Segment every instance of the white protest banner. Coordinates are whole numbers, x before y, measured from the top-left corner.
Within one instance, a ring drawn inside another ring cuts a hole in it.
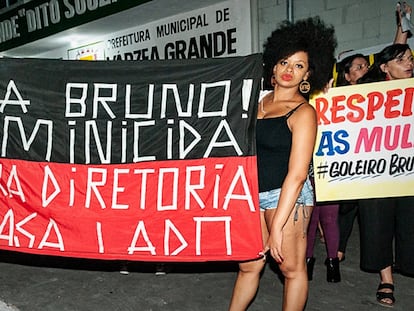
[[[332,88],[328,93],[315,97],[311,101],[316,110],[318,119],[318,135],[313,158],[317,201],[325,201],[366,198],[406,196],[414,195],[414,126],[413,105],[414,79],[405,79],[352,86]]]

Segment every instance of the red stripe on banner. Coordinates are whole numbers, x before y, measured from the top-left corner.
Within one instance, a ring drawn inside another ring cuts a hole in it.
[[[128,164],[90,165],[66,164],[5,159],[0,159],[0,249],[37,254],[100,259],[121,259],[151,261],[200,261],[243,260],[257,258],[262,248],[257,192],[256,156],[244,157],[228,157],[187,160],[159,161]]]

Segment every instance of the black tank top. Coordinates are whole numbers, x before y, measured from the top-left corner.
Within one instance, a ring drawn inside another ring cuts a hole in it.
[[[257,160],[258,166],[258,171],[259,191],[261,192],[281,188],[283,182],[287,174],[292,140],[292,134],[287,123],[287,119],[304,103],[302,103],[290,111],[285,116],[257,120],[256,129]]]

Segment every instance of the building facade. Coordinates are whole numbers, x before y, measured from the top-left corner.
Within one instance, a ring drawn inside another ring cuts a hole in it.
[[[215,6],[228,3],[233,9],[234,14],[243,13],[243,18],[249,14],[249,38],[243,33],[243,40],[250,40],[251,53],[261,52],[263,43],[272,30],[282,21],[287,19],[294,20],[319,15],[326,23],[334,25],[338,41],[337,55],[352,50],[376,50],[393,41],[396,28],[395,10],[397,2],[388,0],[238,0],[225,1],[211,0],[203,1],[159,0],[130,2],[132,7],[127,9],[107,15],[93,12],[92,20],[82,24],[73,23],[73,27],[40,38],[36,37],[35,32],[28,35],[33,40],[27,43],[22,41],[12,48],[1,49],[0,55],[11,57],[42,57],[67,58],[68,51],[78,47],[85,46],[101,41],[106,41],[115,34],[142,26],[165,21],[172,18],[182,16],[191,11],[201,12]],[[0,3],[0,47],[13,32],[6,27],[14,22],[9,13],[14,10],[21,14],[21,8],[30,7],[33,3],[37,4],[38,10],[34,14],[39,22],[45,22],[46,17],[40,14],[47,12],[51,20],[55,15],[52,10],[58,4],[68,3],[74,8],[84,9],[102,7],[109,7],[118,1],[104,0],[31,0],[5,0]],[[82,35],[82,39],[77,42],[70,36],[77,32]],[[71,20],[82,20],[86,16],[78,15]],[[105,33],[97,33],[95,28],[105,28]],[[216,30],[220,31],[221,25],[217,25]],[[243,11],[237,11],[237,7],[242,7]],[[56,28],[63,28],[56,22]],[[120,23],[119,19],[124,19],[124,23]],[[17,18],[23,18],[16,13]],[[27,21],[30,15],[25,15]],[[16,41],[22,39],[16,36]],[[53,20],[48,22],[52,26]],[[411,38],[408,43],[413,43]],[[234,16],[231,22],[235,22]],[[240,22],[235,23],[240,26]]]

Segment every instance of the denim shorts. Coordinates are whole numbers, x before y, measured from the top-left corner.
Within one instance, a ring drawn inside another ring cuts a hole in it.
[[[267,209],[273,209],[277,208],[279,198],[280,194],[281,188],[277,188],[279,189],[274,189],[269,191],[259,192],[259,201],[260,211],[264,211]],[[296,202],[297,204],[301,204],[305,206],[314,206],[314,191],[311,183],[309,177],[305,182],[302,189],[300,194]]]

